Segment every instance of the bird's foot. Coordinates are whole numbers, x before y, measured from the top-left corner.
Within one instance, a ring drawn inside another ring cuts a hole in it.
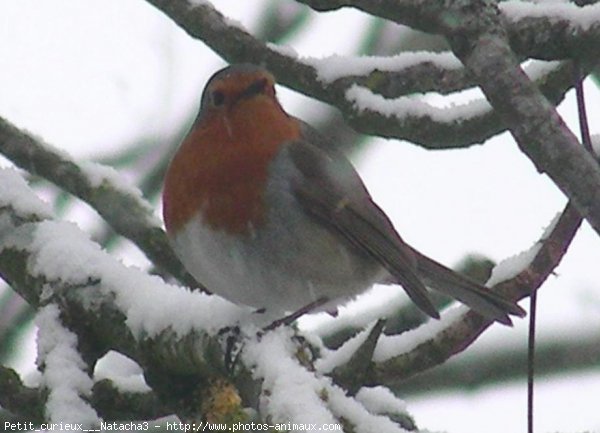
[[[280,326],[285,325],[289,325],[303,315],[311,312],[315,309],[325,304],[329,299],[325,297],[322,297],[310,303],[290,314],[274,321],[269,324],[262,329],[263,332],[267,332],[272,330]]]

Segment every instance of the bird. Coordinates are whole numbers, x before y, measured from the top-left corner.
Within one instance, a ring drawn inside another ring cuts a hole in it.
[[[341,152],[336,151],[332,141],[305,122],[287,113],[277,99],[274,76],[263,67],[246,63],[230,65],[218,71],[208,80],[201,97],[200,108],[191,128],[177,149],[166,171],[162,198],[164,223],[170,243],[187,271],[212,292],[232,302],[276,314],[293,312],[314,305],[305,312],[322,311],[336,312],[338,307],[376,284],[400,285],[419,309],[432,318],[441,317],[430,299],[429,288],[458,300],[491,321],[511,324],[510,315],[524,317],[525,311],[514,302],[463,276],[419,252],[403,240],[384,211],[375,203],[352,164]]]

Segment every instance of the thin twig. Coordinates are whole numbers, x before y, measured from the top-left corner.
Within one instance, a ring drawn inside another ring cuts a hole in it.
[[[533,433],[534,411],[533,413],[534,395],[535,356],[535,331],[536,323],[537,301],[537,289],[534,289],[531,294],[530,301],[529,332],[528,330],[528,359],[527,366],[528,364],[527,375],[527,429],[528,433]]]
[[[582,143],[585,149],[587,149],[596,159],[597,155],[596,155],[592,145],[585,100],[583,82],[586,77],[582,75],[580,63],[576,62],[574,67],[575,83],[576,96],[578,112],[578,118]]]

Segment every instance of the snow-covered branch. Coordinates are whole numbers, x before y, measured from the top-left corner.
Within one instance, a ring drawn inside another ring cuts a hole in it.
[[[460,105],[451,104],[443,108],[431,105],[418,96],[410,96],[391,99],[385,98],[369,88],[353,84],[345,93],[345,101],[353,106],[345,111],[359,114],[351,114],[355,126],[360,125],[361,131],[380,136],[402,138],[419,142],[426,148],[435,149],[467,147],[475,143],[480,143],[504,131],[506,127],[493,107],[483,97]],[[547,98],[555,104],[560,103],[571,86],[574,77],[571,63],[556,63],[549,65],[534,64],[529,68],[533,80]]]
[[[189,4],[186,0],[149,0],[153,5],[157,6],[192,36],[203,41],[229,62],[251,62],[265,64],[277,77],[279,82],[293,89],[339,108],[350,125],[359,132],[393,138],[405,139],[432,149],[439,149],[463,147],[482,142],[506,129],[495,113],[488,110],[469,112],[467,116],[456,118],[453,105],[447,109],[437,109],[415,97],[410,98],[410,105],[393,99],[390,103],[413,107],[391,116],[387,111],[356,104],[356,100],[348,96],[349,90],[356,86],[363,87],[387,100],[417,93],[436,92],[444,94],[468,88],[477,84],[451,54],[405,53],[389,58],[374,57],[358,58],[345,58],[337,56],[323,59],[300,58],[292,49],[263,43],[254,37],[236,23],[231,22],[208,3]],[[553,70],[548,70],[546,75],[536,77],[536,81],[544,95],[555,104],[559,103],[568,89],[573,86],[573,75],[570,64],[566,63]],[[430,113],[445,112],[446,121],[441,121]]]
[[[581,6],[573,4],[518,1],[498,2],[513,49],[519,56],[544,60],[575,59],[588,59],[596,63],[597,49],[600,43],[600,4]],[[463,23],[457,16],[456,11],[448,7],[446,3],[423,0],[297,0],[319,11],[328,11],[346,7],[353,7],[373,15],[429,33],[446,35],[455,30],[456,23]]]
[[[93,384],[88,401],[104,421],[155,419],[172,413],[159,402],[155,393],[151,391],[139,392],[125,391],[108,379],[102,379]],[[47,392],[40,387],[25,386],[17,372],[9,368],[0,366],[0,406],[15,415],[36,425],[43,423],[45,419],[44,398]],[[124,417],[125,413],[129,417]]]
[[[107,379],[103,379],[95,382],[92,388],[92,395],[90,400],[93,406],[105,421],[110,420],[130,421],[149,419],[156,419],[173,413],[163,404],[162,404],[155,393],[151,391],[139,391],[135,392],[120,389],[118,385]]]
[[[582,146],[555,109],[522,70],[509,45],[504,24],[498,15],[498,8],[493,4],[478,3],[482,9],[457,5],[447,12],[455,15],[457,25],[447,32],[446,36],[454,52],[473,75],[487,99],[506,124],[520,148],[530,159],[539,171],[547,174],[597,232],[600,235],[600,168],[592,155]]]
[[[250,311],[241,309],[215,296],[193,293],[118,263],[91,241],[73,224],[53,220],[50,210],[40,202],[15,170],[0,170],[0,274],[19,293],[41,312],[37,322],[40,329],[40,365],[43,372],[42,383],[49,391],[45,417],[57,420],[69,414],[74,421],[94,424],[98,418],[89,402],[93,402],[91,374],[97,359],[112,349],[128,356],[142,367],[146,381],[164,404],[172,407],[182,420],[197,420],[201,414],[189,412],[207,410],[206,406],[194,402],[199,390],[211,383],[208,389],[227,390],[229,386],[212,386],[227,377],[223,346],[217,336],[220,331],[240,324],[243,341],[240,361],[235,365],[232,380],[258,388],[245,391],[254,396],[259,389],[261,399],[257,404],[260,419],[268,419],[283,423],[343,423],[354,432],[371,431],[374,425],[381,431],[402,432],[404,424],[395,421],[411,419],[401,409],[404,405],[397,400],[394,411],[390,407],[392,396],[384,388],[361,392],[354,397],[315,368],[308,349],[290,328],[283,327],[263,335],[252,322]],[[79,408],[77,412],[68,412],[70,403]],[[224,394],[238,395],[235,389]],[[63,380],[62,374],[69,374],[69,380]]]
[[[253,377],[262,380],[259,408],[263,419],[269,419],[282,425],[303,425],[309,423],[321,426],[326,425],[331,429],[334,424],[342,424],[344,431],[363,432],[404,432],[406,428],[413,427],[402,422],[411,419],[406,413],[404,403],[392,395],[390,391],[384,388],[365,388],[355,396],[348,395],[346,391],[333,383],[329,377],[316,373],[310,363],[301,363],[307,357],[302,354],[302,348],[294,338],[291,329],[279,328],[258,339],[248,342],[243,354],[244,362],[253,368]]]
[[[160,223],[153,215],[153,210],[143,198],[139,190],[121,180],[119,175],[112,168],[92,163],[76,163],[70,156],[43,142],[43,140],[15,127],[0,117],[0,153],[17,165],[31,173],[45,178],[59,187],[86,202],[95,209],[116,232],[134,242],[154,264],[192,287],[200,286],[186,271],[172,252]]]
[[[516,53],[532,58],[548,60],[568,58],[596,62],[600,37],[600,3],[583,6],[579,6],[574,3],[536,3],[511,0],[499,3],[499,7],[508,22],[507,26],[511,46]]]
[[[490,325],[489,321],[461,306],[448,311],[439,322],[432,322],[413,331],[406,332],[398,336],[382,336],[374,354],[375,367],[373,377],[375,382],[389,384],[401,381],[442,363],[455,354],[465,349]],[[519,260],[511,260],[509,265],[498,264],[496,268],[504,268],[501,272],[497,272],[491,276],[496,281],[489,281],[493,289],[511,299],[520,299],[529,295],[533,290],[537,290],[559,264],[567,250],[582,221],[580,216],[574,206],[568,204],[558,219],[532,248],[525,254],[519,255]]]
[[[44,407],[42,394],[40,390],[36,388],[31,388],[24,385],[17,372],[4,366],[0,366],[0,406],[18,416],[26,417],[30,421],[34,423],[41,423],[44,419]]]
[[[15,169],[0,170],[0,275],[31,305],[37,308],[50,303],[60,309],[62,322],[77,336],[80,342],[78,349],[92,370],[97,359],[112,349],[134,359],[152,378],[162,377],[163,382],[172,384],[176,377],[183,376],[188,383],[192,377],[207,378],[219,371],[217,360],[225,359],[220,344],[215,336],[220,329],[233,325],[247,313],[219,298],[189,291],[182,288],[166,284],[159,278],[122,265],[102,250],[73,224],[52,220],[51,211],[33,193]],[[173,387],[156,385],[153,389],[166,400],[178,390]],[[164,378],[168,374],[172,376],[170,381]]]
[[[509,129],[522,150],[532,161],[539,171],[546,173],[569,198],[597,232],[600,233],[600,170],[590,154],[578,144],[578,140],[566,126],[554,108],[540,90],[524,73],[517,60],[515,53],[509,44],[509,37],[519,37],[511,34],[511,23],[520,23],[520,34],[526,33],[522,29],[525,22],[530,23],[545,19],[550,29],[563,29],[553,33],[555,39],[551,41],[558,46],[574,47],[570,43],[560,39],[561,36],[586,34],[591,31],[594,36],[599,35],[600,5],[592,5],[580,8],[573,5],[558,5],[554,8],[549,8],[545,5],[533,5],[521,2],[505,4],[503,9],[509,17],[503,15],[496,2],[469,2],[445,3],[416,0],[391,1],[387,0],[371,1],[360,0],[334,1],[309,0],[304,2],[320,10],[350,6],[358,8],[369,13],[426,31],[443,34],[451,45],[453,51],[472,75],[499,117]],[[574,57],[580,59],[592,53],[585,63],[597,64],[597,39],[590,51],[588,42],[581,44],[586,47],[582,53],[574,49]],[[542,33],[537,23],[532,33]],[[529,43],[536,38],[529,34]]]

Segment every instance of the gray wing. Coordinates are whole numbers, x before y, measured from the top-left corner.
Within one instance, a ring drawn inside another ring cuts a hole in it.
[[[419,274],[427,286],[442,293],[460,301],[484,316],[494,319],[502,323],[509,325],[511,321],[507,314],[523,317],[526,313],[522,308],[509,300],[466,277],[450,269],[430,258],[411,248],[417,260],[417,266]]]
[[[330,149],[324,150],[304,141],[298,141],[290,144],[289,151],[295,165],[302,174],[301,180],[293,185],[296,198],[307,211],[351,242],[357,249],[381,264],[406,291],[409,296],[424,312],[433,317],[440,317],[429,298],[425,285],[460,301],[484,316],[506,324],[512,324],[508,314],[523,316],[526,312],[514,303],[418,252],[403,241],[384,212],[375,204],[355,170],[346,158]],[[311,129],[309,138],[319,144],[322,139]]]
[[[438,318],[439,314],[431,302],[426,287],[417,274],[417,263],[413,252],[402,240],[385,214],[373,201],[351,164],[342,156],[334,158],[330,154],[305,141],[296,141],[288,145],[288,150],[294,164],[302,175],[293,185],[294,195],[306,211],[346,239],[361,253],[381,264],[402,286],[415,304],[430,316]]]

